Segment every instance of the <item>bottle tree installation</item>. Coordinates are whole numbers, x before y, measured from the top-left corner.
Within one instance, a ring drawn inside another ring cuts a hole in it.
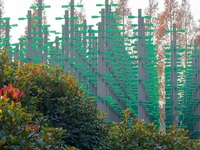
[[[19,18],[19,21],[23,21],[27,23],[27,28],[25,36],[21,37],[17,43],[11,43],[10,29],[17,27],[17,24],[10,24],[10,17],[1,17],[1,28],[5,28],[5,35],[1,39],[0,47],[6,47],[9,51],[8,56],[12,62],[14,60],[19,60],[23,63],[27,63],[31,62],[38,63],[45,63],[54,66],[60,66],[64,72],[68,72],[78,80],[79,85],[85,92],[87,97],[92,97],[99,110],[106,112],[106,116],[105,121],[110,122],[114,121],[119,122],[123,116],[122,112],[127,108],[131,109],[132,116],[145,121],[148,123],[153,122],[159,127],[159,110],[159,96],[158,73],[156,47],[153,41],[153,24],[145,23],[144,19],[150,19],[152,16],[143,16],[140,8],[137,15],[127,17],[134,20],[135,24],[132,24],[134,34],[124,34],[124,24],[119,23],[121,18],[116,16],[119,12],[113,10],[117,5],[109,2],[109,0],[105,0],[105,4],[98,4],[95,6],[101,9],[99,13],[90,19],[99,19],[96,25],[89,25],[85,19],[80,23],[76,15],[75,10],[83,7],[83,4],[75,4],[73,0],[68,4],[62,6],[63,11],[63,15],[54,19],[58,22],[63,21],[60,25],[62,31],[50,30],[51,25],[42,20],[45,9],[50,9],[51,6],[44,4],[42,0],[38,0],[37,4],[31,6],[27,13],[26,17]],[[199,87],[199,53],[199,46],[195,43],[193,47],[188,48],[187,66],[185,68],[180,66],[181,60],[180,59],[183,49],[177,45],[176,38],[176,33],[181,31],[176,29],[176,25],[174,24],[172,31],[165,31],[173,33],[173,38],[170,45],[166,45],[165,64],[166,110],[166,127],[173,125],[189,130],[192,137],[199,138],[199,105],[200,92]],[[48,37],[55,34],[55,39],[53,40]],[[37,12],[35,16],[33,10]]]

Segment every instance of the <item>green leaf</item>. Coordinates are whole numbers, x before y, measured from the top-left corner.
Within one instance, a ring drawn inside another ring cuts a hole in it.
[[[65,18],[60,17],[56,17],[56,20],[61,20]]]
[[[9,109],[8,112],[8,114],[11,116],[9,117],[14,117],[14,112],[13,111]]]
[[[117,7],[119,5],[117,4],[110,4],[110,6]]]
[[[28,18],[18,18],[18,20],[26,20]]]
[[[39,148],[43,149],[45,145],[44,141],[42,139],[38,139],[37,141]]]
[[[129,19],[133,19],[138,17],[137,16],[128,16]]]
[[[3,20],[10,20],[10,17],[3,17],[5,18],[0,18]]]
[[[96,4],[97,7],[106,6],[103,4]]]
[[[92,16],[92,18],[100,18],[102,16]]]
[[[82,8],[84,6],[81,4],[79,4],[74,7],[77,7]]]
[[[32,137],[35,133],[36,132],[30,132],[27,137],[28,138]]]
[[[62,5],[62,8],[69,8],[69,5]]]
[[[51,6],[50,5],[47,5],[43,6],[43,8],[51,8]]]
[[[153,18],[151,17],[153,16],[144,16],[144,18],[149,19]]]
[[[39,7],[35,6],[30,6],[30,9],[37,9]]]

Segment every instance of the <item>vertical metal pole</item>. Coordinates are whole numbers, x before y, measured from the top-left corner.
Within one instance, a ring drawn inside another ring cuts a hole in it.
[[[59,65],[60,58],[59,53],[59,38],[60,37],[56,36],[55,41],[56,46],[55,44],[56,51],[55,54],[54,58],[55,56],[54,61],[55,62],[56,60],[56,65]],[[55,57],[56,56],[58,57]]]
[[[71,5],[70,9],[71,7],[70,14],[71,12],[70,16],[71,15],[70,19],[71,17],[71,23],[70,21],[71,25],[70,32],[71,37],[69,38],[71,38],[70,47],[70,58],[74,58],[74,38],[73,40],[74,36],[74,0],[71,0]],[[71,73],[69,74],[74,75],[74,63],[71,59],[70,72]]]
[[[37,28],[36,27],[32,28],[32,26],[29,27],[33,29],[31,29],[32,31],[31,30],[32,33],[31,38],[32,36],[32,41],[31,45],[32,47],[30,53],[31,57],[32,58],[27,60],[29,61],[33,61],[31,60],[37,56],[37,46],[33,44],[37,44],[36,40],[33,39],[37,37]]]
[[[95,44],[94,35],[95,37],[94,33],[92,33],[90,39],[91,37],[91,42],[92,42],[91,46],[91,50],[93,53],[91,59],[92,57],[91,64],[91,73],[94,77],[95,71],[94,73],[95,67],[94,69],[95,60],[94,62],[95,56],[95,52],[94,47],[95,49]],[[94,96],[95,91],[94,86],[94,82],[92,79],[91,84],[91,91]],[[89,29],[92,30],[92,27]]]
[[[69,66],[68,67],[69,63],[68,65],[69,59],[69,47],[68,49],[69,45],[69,14],[68,10],[65,10],[65,19],[64,34],[64,53],[66,58],[64,64],[65,64],[64,69],[65,72],[68,72]]]
[[[50,66],[55,66],[55,52],[52,52],[50,55]],[[51,50],[55,48],[54,47],[52,43],[50,47]]]
[[[35,56],[34,57],[34,52],[32,50],[32,13],[30,9],[28,12],[28,17],[27,15],[28,19],[28,28],[27,26],[28,30],[28,47],[27,56],[26,56],[28,60],[28,61],[32,61],[32,60]]]
[[[66,62],[65,57],[66,59],[65,54],[66,56],[65,51],[65,31],[64,33],[65,28],[65,24],[63,25],[62,26],[62,35],[61,40],[62,38],[61,43],[61,53],[62,53],[61,58],[62,70],[65,72],[64,68],[65,70],[65,60]],[[64,17],[65,19],[65,14]]]
[[[111,25],[111,21],[109,17],[107,17],[111,15],[110,11],[111,12],[109,5],[109,1],[107,0],[105,2],[105,8],[106,6],[105,13],[105,22],[106,22],[105,26],[105,30],[109,29],[111,28],[110,23]],[[110,45],[111,40],[108,38],[110,35],[110,33],[109,32],[105,32],[105,37],[107,37],[103,39],[105,39],[105,51],[110,51],[111,46]],[[115,120],[117,117],[116,113],[109,107],[108,110],[108,117],[109,121]],[[111,60],[109,60],[107,59],[106,61],[106,58],[110,58],[109,57],[108,55],[107,57],[105,53],[105,57],[106,63],[105,61],[106,65],[106,74],[111,74],[110,70],[110,66]],[[106,94],[107,96],[111,96],[111,89],[109,83],[106,83]]]
[[[146,96],[145,87],[143,81],[144,79],[145,81],[145,77],[144,60],[145,50],[143,44],[144,46],[144,18],[142,18],[142,13],[140,8],[138,11],[138,37],[139,35],[138,42],[138,80],[139,78],[138,85],[138,119],[143,120],[147,122],[149,122],[147,115],[146,108],[145,110],[144,104],[146,101]]]
[[[89,32],[89,44],[88,49],[89,47],[89,52],[91,52],[90,57],[89,55],[90,60],[88,66],[89,64],[89,71],[92,75],[92,59],[91,59],[93,54],[91,53],[93,52],[92,47],[92,34],[93,33]],[[89,79],[89,83],[88,87],[90,91],[91,93],[92,91],[92,83],[90,77]],[[91,27],[89,29],[91,32]]]
[[[106,0],[105,4],[106,6],[106,15],[105,19],[106,23],[106,30],[109,29],[110,29],[110,25],[111,21],[110,23],[110,18],[106,17],[110,15],[111,15],[110,12],[109,8],[109,4],[108,0]],[[110,36],[110,33],[106,32],[105,35],[106,38],[103,39],[105,39],[106,51],[110,51],[110,43],[108,42],[111,42],[109,38],[106,37]],[[106,65],[106,74],[110,74],[110,70],[109,66],[110,60],[107,60],[108,63]],[[111,95],[110,87],[108,83],[106,85],[106,89],[107,95],[111,96],[109,95]],[[114,116],[110,115],[110,119],[111,118]],[[107,57],[108,59],[108,56],[104,56]]]
[[[44,48],[43,59],[43,63],[47,63],[48,47],[47,48],[48,36],[48,27],[45,27],[44,30],[44,46],[45,44]]]
[[[108,4],[108,0],[105,0],[105,13],[102,15],[104,15],[103,18],[105,21],[104,25],[105,27],[104,31],[105,30],[109,29],[109,18],[106,16],[109,16]],[[108,32],[105,32],[104,35],[105,35],[104,42],[105,47],[104,45],[104,51],[109,51],[108,40],[107,35],[108,37]],[[107,60],[105,59],[109,57],[105,55],[107,54],[104,54],[104,62],[102,63],[105,63],[105,68],[106,72],[104,73],[108,74],[109,72],[108,68],[108,64],[106,62]],[[105,86],[106,90],[106,95],[107,95],[111,94],[109,92],[109,86],[107,82],[105,84],[106,88]],[[110,120],[111,117],[109,111],[108,114],[108,119]],[[110,112],[110,107],[109,110]]]
[[[77,51],[78,62],[76,63],[81,64],[82,62],[82,53],[81,46],[80,46],[76,49]],[[82,81],[82,76],[80,68],[78,68],[77,73],[77,78],[80,84]],[[77,30],[78,34],[78,38],[77,43],[80,44],[82,43],[81,31],[80,33],[78,28],[78,32]],[[80,31],[82,29],[81,27]]]
[[[43,55],[42,57],[42,47],[43,43],[42,28],[42,22],[43,18],[42,11],[43,0],[39,0],[38,3],[39,1],[38,15],[40,17],[38,21],[39,26],[38,27],[38,36],[40,39],[38,43],[39,43],[38,50],[38,57],[42,59]]]
[[[103,101],[102,100],[103,97],[107,95],[104,94],[106,94],[106,90],[104,82],[102,78],[102,75],[105,74],[105,69],[102,58],[102,52],[104,51],[103,34],[103,28],[104,24],[99,22],[98,25],[98,47],[99,51],[98,56],[98,78],[97,89],[97,93],[98,97],[99,97],[97,106],[100,111],[104,111],[105,113],[105,108],[104,104],[105,105]],[[101,11],[104,12],[104,10]]]
[[[177,88],[177,56],[176,41],[176,26],[177,25],[173,24],[173,38],[172,49],[173,47],[172,52],[172,69],[173,67],[172,74],[172,88],[173,86],[172,93],[172,98],[173,102],[172,104],[173,110],[173,116],[172,120],[173,118],[172,123],[173,125],[178,126],[178,103]]]
[[[99,73],[98,77],[97,90],[97,94],[99,97],[98,103],[97,106],[100,111],[104,111],[104,112],[106,111],[105,104],[102,100],[103,100],[103,99],[106,95],[106,87],[104,82],[102,78],[102,75],[106,73],[106,70],[102,54],[105,50],[104,35],[105,23],[104,19],[105,15],[105,11],[103,8],[101,11],[102,15],[101,19],[101,23],[98,23],[98,47],[99,51],[98,56],[98,73]],[[109,117],[106,117],[106,121],[108,118]]]
[[[17,44],[14,56],[14,60],[18,60],[19,58],[19,44]]]
[[[79,56],[78,53],[79,53],[78,50],[80,50],[76,47],[78,46],[74,47],[74,57],[78,59],[79,61]],[[75,67],[74,65],[74,75],[77,79],[78,77],[78,67]],[[75,33],[74,31],[75,37],[79,39],[78,28],[79,27],[75,27]],[[77,44],[79,40],[75,40],[74,44]],[[77,61],[74,63],[79,63]]]
[[[12,56],[10,48],[10,39],[9,41],[10,35],[10,20],[6,20],[6,37],[7,41],[6,39],[6,45],[5,47],[8,51],[8,55],[7,53],[9,59],[12,61]]]
[[[141,102],[143,100],[143,96],[142,89],[143,87],[142,80],[141,76],[142,78],[142,48],[143,50],[142,43],[142,38],[144,37],[141,37],[142,33],[141,35],[142,30],[141,32],[142,28],[141,30],[142,26],[141,17],[142,16],[141,13],[141,9],[139,9],[138,12],[138,37],[139,35],[138,44],[138,80],[139,78],[138,85],[138,119],[143,120],[141,119],[145,119],[145,109]]]
[[[95,40],[95,47],[97,52],[98,52],[98,37],[96,37]],[[94,95],[97,96],[97,83],[95,83],[94,88]],[[98,58],[98,54],[95,55],[95,58],[96,56],[97,60],[95,60],[95,64],[98,64]],[[97,75],[98,65],[96,65],[95,68],[96,75]],[[98,78],[98,77],[97,76],[97,78]]]
[[[85,69],[88,68],[86,57],[87,46],[87,42],[85,36],[86,38],[87,33],[86,35],[86,32],[84,32],[83,35],[83,49],[84,47],[83,54],[83,66]],[[87,83],[87,78],[85,75],[83,78],[83,83],[86,87]],[[83,26],[84,31],[88,30],[87,29],[87,22],[88,21],[84,20],[84,28]]]
[[[19,58],[22,62],[23,63],[24,63],[23,58],[24,60],[24,56],[22,51],[23,47],[22,45],[22,41],[20,39],[19,44]]]

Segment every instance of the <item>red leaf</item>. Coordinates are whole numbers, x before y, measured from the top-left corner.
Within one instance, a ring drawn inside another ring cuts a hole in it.
[[[2,93],[3,89],[1,87],[0,92],[0,96],[2,96]]]

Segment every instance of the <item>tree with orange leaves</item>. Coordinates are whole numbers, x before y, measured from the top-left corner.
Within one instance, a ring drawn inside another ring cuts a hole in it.
[[[153,29],[155,30],[153,31],[156,31],[158,27],[158,7],[159,5],[158,0],[148,0],[148,5],[145,9],[145,15],[147,16],[151,16],[151,18],[149,19],[145,19],[145,23],[147,24],[151,24],[150,23],[154,25]],[[155,32],[151,33],[148,34],[152,35],[155,35]],[[147,30],[153,28],[151,27],[147,27]]]
[[[178,22],[179,18],[178,19],[179,7],[178,2],[175,0],[165,0],[164,5],[164,10],[158,17],[158,30],[156,32],[156,43],[160,45],[161,45],[161,47],[157,49],[162,52],[158,53],[161,55],[161,59],[163,58],[162,55],[164,54],[163,51],[165,49],[161,48],[162,46],[166,44],[170,44],[172,40],[172,33],[166,34],[165,35],[164,30],[172,30],[173,26],[173,24]]]
[[[161,12],[158,16],[157,28],[155,32],[155,42],[157,45],[156,49],[157,49],[158,70],[159,88],[159,96],[160,116],[160,128],[162,132],[165,132],[165,120],[166,116],[165,109],[166,100],[165,95],[166,94],[165,89],[165,61],[164,57],[165,53],[165,45],[170,45],[172,40],[172,33],[166,34],[165,35],[165,30],[172,30],[173,26],[173,23],[177,23],[179,10],[178,11],[179,6],[177,1],[175,0],[165,0],[164,5],[164,11]]]
[[[37,26],[38,24],[38,19],[36,19],[38,16],[38,0],[33,0],[33,2],[32,6],[37,6],[33,9],[32,16],[32,26]],[[42,25],[46,24],[47,23],[47,19],[46,12],[44,9],[42,12],[42,19],[41,17],[42,21]],[[26,35],[28,31],[28,26],[25,27],[25,32],[23,36],[22,34],[22,37],[26,36]],[[43,4],[42,4],[44,7],[44,0],[43,0]]]
[[[200,19],[199,19],[196,25],[195,29],[196,35],[195,36],[195,40],[197,44],[200,44]]]
[[[190,5],[188,1],[189,0],[182,0],[181,2],[180,9],[178,15],[179,21],[177,22],[177,26],[180,30],[181,29],[185,30],[185,32],[180,34],[179,32],[178,35],[178,42],[181,46],[181,47],[185,48],[185,51],[182,56],[182,64],[185,68],[187,65],[188,44],[189,45],[193,45],[194,43],[194,38],[196,37],[195,24],[194,19],[192,15]]]
[[[117,22],[124,25],[123,26],[122,29],[126,31],[122,33],[124,34],[123,35],[127,36],[131,36],[133,35],[133,31],[132,22],[128,17],[128,16],[132,15],[131,8],[130,9],[128,2],[129,4],[129,0],[117,0],[116,2],[118,5],[115,9],[116,12],[120,12],[115,15],[117,17],[122,17],[120,18],[122,19]],[[111,1],[111,3],[113,3],[116,1]]]
[[[85,13],[85,12],[84,8],[82,8],[78,11],[79,10],[75,10],[74,15],[78,17],[78,19],[73,22],[76,24],[82,24],[86,18]],[[82,0],[80,0],[78,4],[81,5],[82,5]]]
[[[153,30],[154,28],[154,32],[148,34],[153,35],[154,38],[153,39],[155,43],[159,41],[160,42],[159,44],[164,41],[161,41],[157,40],[165,37],[164,30],[167,28],[172,28],[170,27],[165,27],[165,22],[167,18],[164,18],[170,15],[170,13],[166,11],[170,8],[167,8],[162,14],[158,14],[158,8],[159,4],[157,0],[148,0],[149,3],[146,9],[145,10],[145,15],[150,16],[151,16],[151,19],[147,19],[146,18],[145,23],[151,23],[154,25]],[[157,50],[158,68],[159,86],[159,103],[160,111],[159,109],[160,119],[159,117],[160,125],[160,131],[164,133],[166,128],[165,121],[166,116],[165,109],[165,92],[164,73],[164,50],[162,49],[158,49],[158,47],[157,46]],[[169,6],[169,5],[166,0],[166,5],[164,6]],[[147,27],[147,29],[151,29],[151,27]],[[175,4],[176,3],[172,4],[175,5]],[[169,25],[171,25],[170,23]],[[164,48],[163,46],[162,48]]]
[[[47,11],[43,10],[42,19],[42,23],[43,25],[47,23],[47,19],[46,12]],[[33,10],[33,16],[32,14],[33,17],[38,16],[38,8],[34,9]],[[38,0],[33,0],[33,2],[32,6],[37,6],[38,4]],[[43,6],[45,5],[44,0],[43,1],[42,7]],[[37,22],[37,21],[36,20],[36,22]]]

